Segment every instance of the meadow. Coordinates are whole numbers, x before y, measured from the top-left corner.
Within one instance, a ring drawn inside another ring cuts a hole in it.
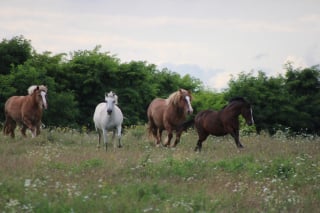
[[[122,140],[124,145],[121,149],[110,146],[107,153],[104,148],[97,149],[97,134],[93,132],[80,132],[66,128],[44,129],[37,138],[23,138],[17,130],[15,139],[0,134],[0,212],[138,212],[285,212],[319,212],[320,206],[320,138],[312,136],[289,136],[280,132],[272,137],[266,134],[241,135],[240,139],[246,148],[239,150],[230,136],[222,137],[209,137],[203,144],[202,153],[193,152],[198,137],[192,129],[183,134],[180,143],[176,148],[155,147],[147,135],[145,126],[137,126],[125,130]]]

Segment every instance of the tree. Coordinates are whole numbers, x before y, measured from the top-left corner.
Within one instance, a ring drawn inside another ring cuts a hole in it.
[[[282,76],[268,78],[264,72],[259,71],[257,76],[253,76],[253,72],[247,73],[240,73],[237,78],[232,78],[229,82],[229,89],[226,93],[226,99],[237,96],[242,96],[248,100],[252,104],[253,108],[253,114],[257,131],[259,132],[264,129],[269,131],[271,134],[274,133],[279,125],[283,125],[283,111],[286,110],[282,107],[287,105],[287,97],[286,92],[283,86],[284,84],[284,80]]]
[[[289,118],[291,124],[289,124],[293,131],[297,132],[308,133],[320,133],[320,113],[319,115],[320,107],[320,71],[316,65],[312,67],[303,69],[293,69],[291,65],[287,65],[286,80],[286,88],[290,96],[290,103],[294,109]]]
[[[205,90],[201,90],[192,95],[194,96],[194,100],[192,101],[192,105],[194,110],[194,114],[198,113],[200,111],[210,109],[215,110],[217,111],[222,109],[227,103],[224,96],[226,95],[223,93],[216,93],[211,91]]]
[[[16,36],[9,40],[5,39],[0,43],[0,74],[9,74],[10,70],[12,66],[16,66],[22,64],[30,58],[32,57],[32,49],[31,42],[27,40],[22,36]]]

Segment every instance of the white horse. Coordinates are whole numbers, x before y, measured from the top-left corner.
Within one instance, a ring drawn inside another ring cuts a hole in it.
[[[106,147],[106,152],[107,150],[108,137],[107,136],[108,130],[112,130],[113,131],[113,135],[112,139],[114,147],[115,148],[116,147],[116,143],[114,143],[114,138],[117,130],[118,144],[118,148],[122,147],[121,140],[121,134],[123,118],[123,115],[119,107],[117,106],[118,102],[118,98],[116,94],[111,91],[111,92],[105,94],[105,102],[99,103],[96,107],[93,118],[96,130],[97,131],[99,136],[98,139],[98,148],[100,148],[101,133],[103,135],[104,143]]]

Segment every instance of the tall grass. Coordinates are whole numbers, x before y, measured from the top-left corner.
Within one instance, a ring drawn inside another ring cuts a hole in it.
[[[157,148],[148,137],[144,126],[138,126],[126,130],[122,139],[124,147],[120,149],[97,149],[97,134],[93,132],[81,133],[71,129],[58,128],[51,130],[43,130],[38,138],[22,138],[18,131],[14,139],[0,135],[0,212],[317,212],[320,207],[320,138],[311,136],[292,137],[279,133],[273,138],[265,134],[240,137],[245,149],[238,150],[231,137],[210,137],[204,142],[202,152],[197,154],[193,150],[198,136],[192,131],[183,134],[181,142],[175,149]]]

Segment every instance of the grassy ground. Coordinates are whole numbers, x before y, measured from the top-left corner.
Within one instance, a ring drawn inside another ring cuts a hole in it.
[[[143,125],[127,130],[123,138],[124,147],[120,149],[110,146],[107,153],[102,147],[99,151],[96,146],[97,140],[97,133],[79,133],[69,129],[43,130],[38,138],[22,138],[18,131],[15,140],[0,134],[0,212],[190,212],[317,212],[320,208],[320,137],[303,137],[287,138],[281,133],[274,137],[262,135],[241,136],[245,149],[239,151],[230,137],[210,137],[204,142],[202,152],[197,154],[193,151],[197,138],[193,130],[183,134],[181,142],[176,149],[156,148],[146,135],[146,130]]]

